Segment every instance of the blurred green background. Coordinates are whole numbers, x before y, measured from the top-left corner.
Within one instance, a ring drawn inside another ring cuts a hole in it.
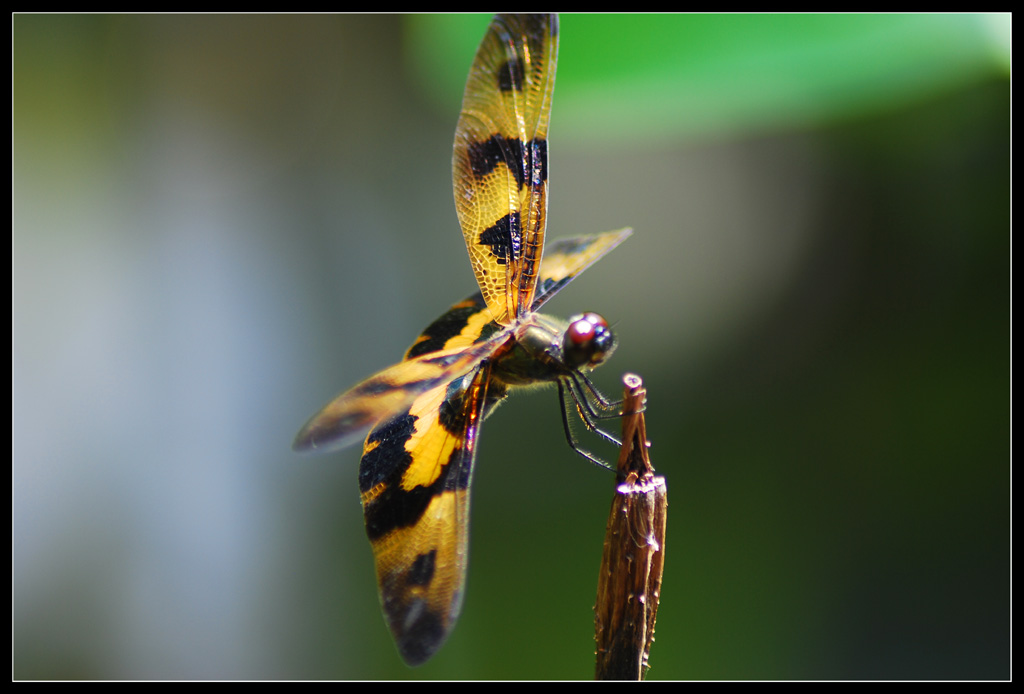
[[[303,459],[288,449],[298,427],[333,395],[398,358],[422,327],[475,288],[451,201],[450,158],[462,87],[487,16],[13,16],[13,675],[19,678],[517,678],[588,679],[593,674],[592,607],[612,479],[565,447],[554,390],[514,397],[486,424],[475,474],[468,591],[459,625],[436,659],[414,671],[400,662],[380,615],[356,487],[357,450]],[[634,227],[637,233],[548,304],[552,314],[597,310],[615,324],[621,348],[594,380],[611,395],[629,370],[647,381],[652,458],[669,485],[668,557],[650,679],[1009,678],[1010,654],[1010,115],[1008,15],[756,15],[582,16],[562,16],[559,70],[551,127],[550,237]]]

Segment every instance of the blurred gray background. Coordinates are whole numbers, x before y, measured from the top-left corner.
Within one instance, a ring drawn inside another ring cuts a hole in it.
[[[565,445],[553,389],[515,396],[486,422],[475,474],[468,591],[459,624],[437,658],[415,671],[400,663],[380,614],[356,486],[358,449],[320,457],[294,456],[289,445],[299,426],[334,395],[398,358],[422,328],[475,287],[452,205],[450,157],[462,86],[486,16],[13,16],[12,448],[13,676],[18,679],[361,678],[588,679],[593,674],[593,600],[613,477],[576,457]],[[670,507],[665,579],[650,678],[1009,678],[1009,259],[1009,18],[956,16],[825,18],[563,16],[560,67],[551,126],[550,238],[634,226],[636,235],[574,282],[546,307],[554,315],[597,310],[614,323],[621,347],[594,380],[613,396],[626,370],[645,377],[653,463],[668,481]]]

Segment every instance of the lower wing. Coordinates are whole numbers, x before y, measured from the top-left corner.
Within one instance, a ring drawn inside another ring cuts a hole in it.
[[[374,427],[367,438],[358,476],[367,532],[374,551],[381,604],[390,629],[403,659],[412,666],[426,661],[444,642],[455,623],[461,606],[468,554],[469,489],[480,426],[487,407],[490,367],[487,361],[476,372],[421,393],[408,407]]]

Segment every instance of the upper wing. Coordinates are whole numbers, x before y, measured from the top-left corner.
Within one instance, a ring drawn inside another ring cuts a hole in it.
[[[556,69],[558,37],[558,24],[556,15],[499,15],[494,18],[478,50],[468,78],[454,143],[453,178],[455,205],[477,282],[495,321],[506,326],[527,312],[532,304],[543,249],[547,204],[547,130]]]
[[[621,243],[632,234],[632,228],[625,228],[620,230],[591,235],[557,239],[549,245],[541,266],[540,278],[531,310],[535,311],[576,276],[594,262]]]
[[[370,427],[387,417],[408,407],[424,392],[446,384],[470,372],[492,353],[504,338],[503,334],[494,333],[489,338],[478,343],[430,352],[394,365],[372,376],[336,398],[308,421],[298,434],[292,448],[297,451],[320,450],[334,450],[351,444],[360,439]]]
[[[489,403],[493,404],[504,392],[488,394],[490,363],[485,361],[477,371],[447,385],[440,385],[419,395],[408,408],[375,426],[367,438],[358,476],[367,532],[374,551],[381,604],[388,624],[402,657],[412,666],[424,662],[441,646],[453,627],[461,607],[468,552],[469,488],[480,426]]]

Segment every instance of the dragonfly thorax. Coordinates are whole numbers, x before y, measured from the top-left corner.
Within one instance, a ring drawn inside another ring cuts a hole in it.
[[[514,342],[509,350],[494,360],[493,367],[493,376],[510,385],[525,385],[557,380],[568,372],[598,366],[614,351],[616,340],[606,321],[595,313],[582,314],[574,317],[567,322],[558,318],[534,312],[524,319],[514,330]]]

